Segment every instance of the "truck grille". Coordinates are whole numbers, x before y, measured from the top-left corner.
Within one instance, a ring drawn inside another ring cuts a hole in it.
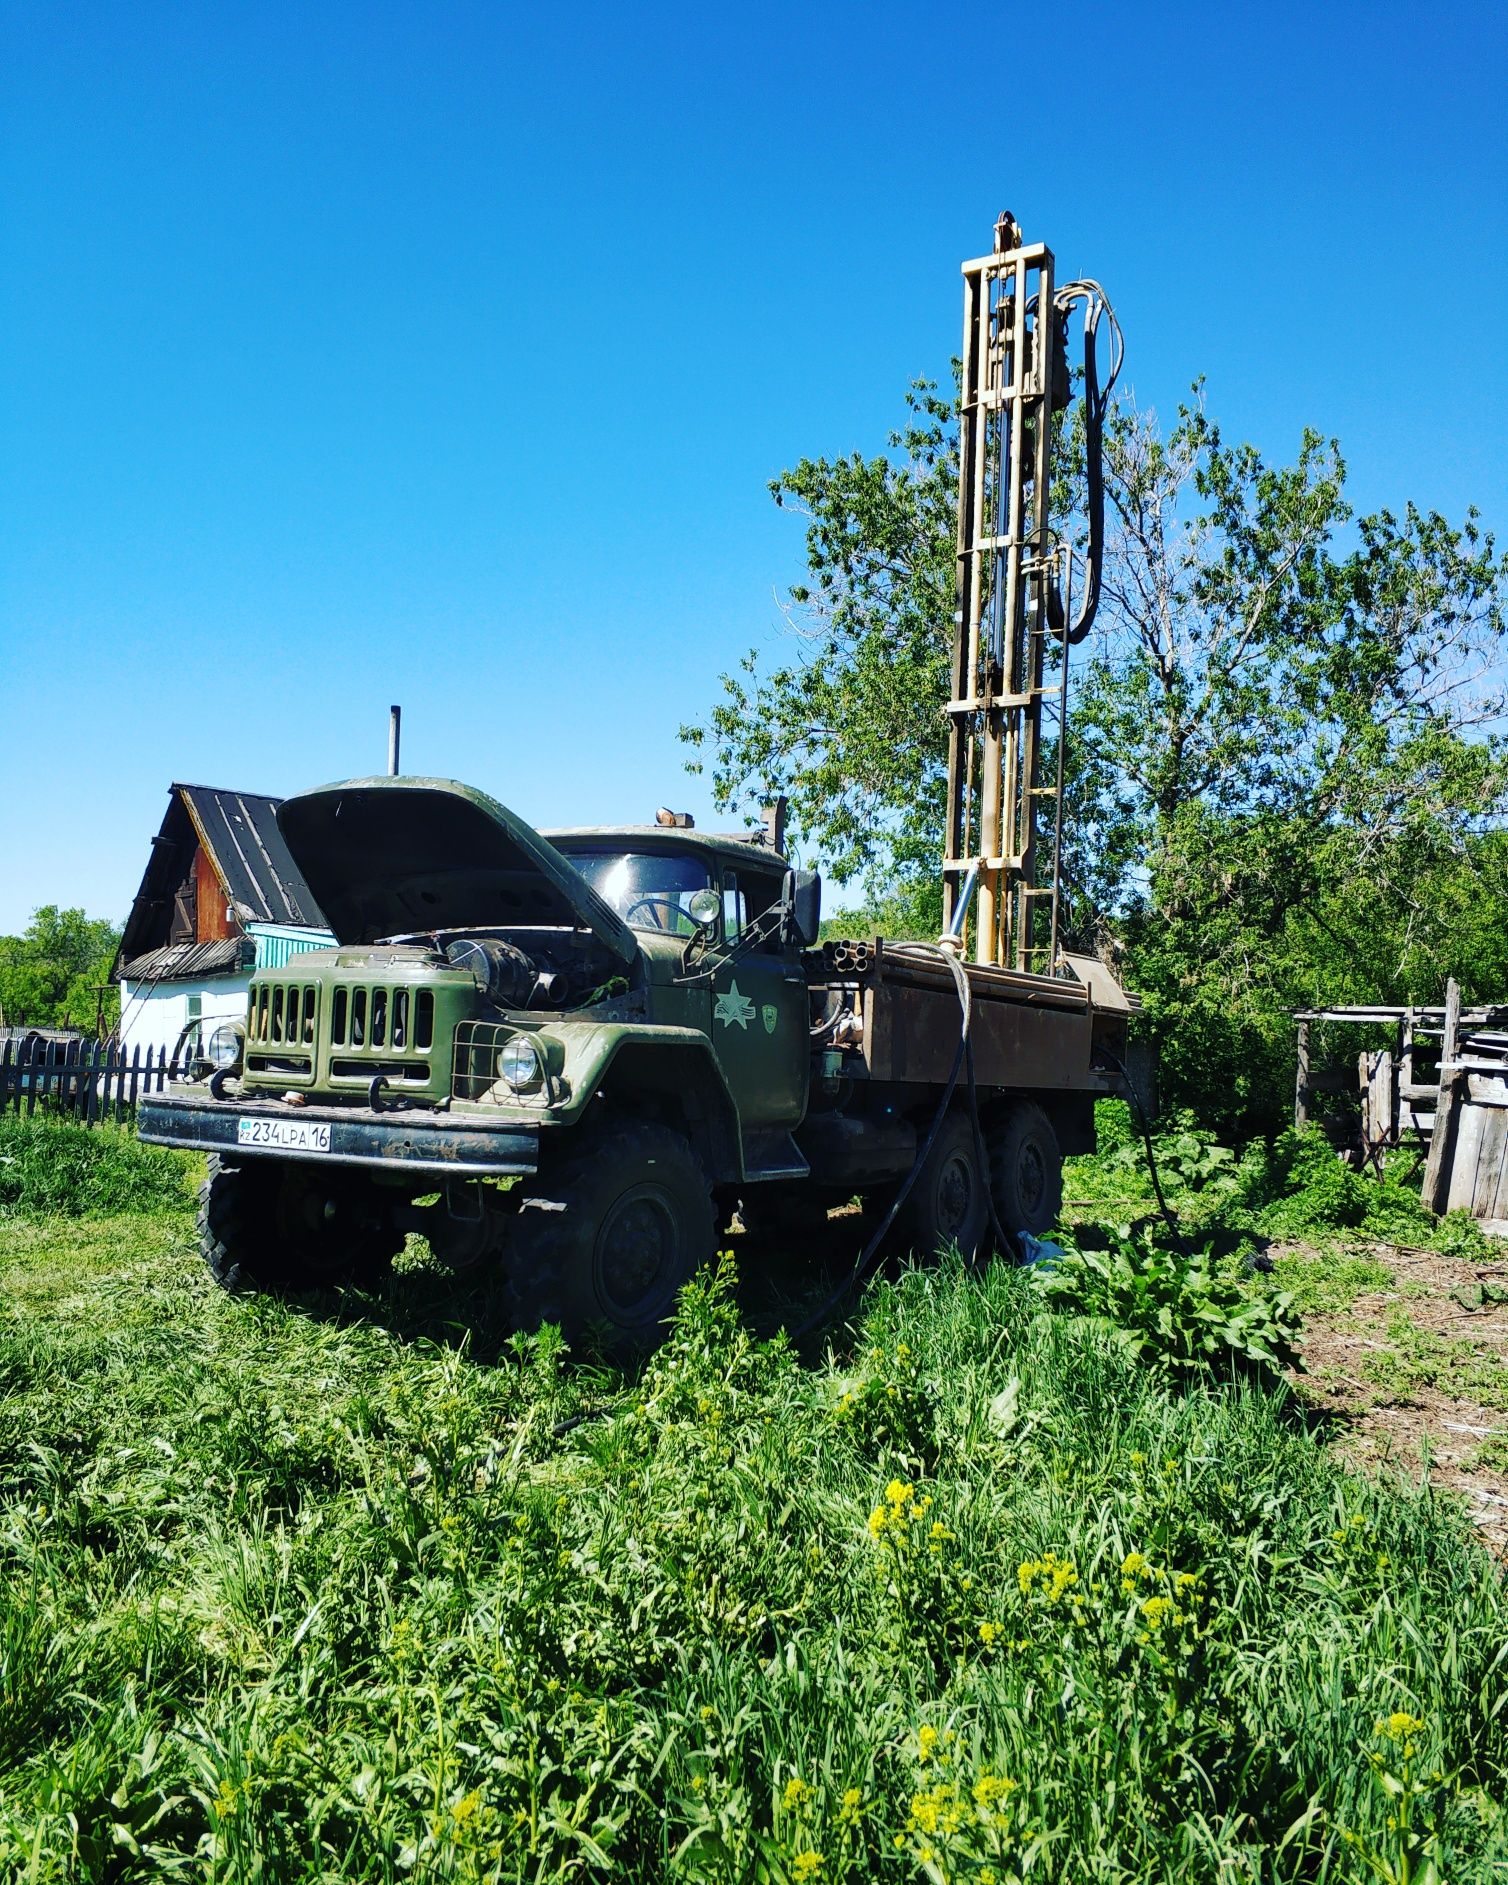
[[[247,1026],[247,1046],[312,1046],[315,1040],[318,1002],[318,985],[304,983],[260,984],[254,991],[249,1004]]]
[[[246,1066],[249,1073],[308,1085],[315,1077],[316,1040],[327,1033],[330,1056],[328,1076],[331,1085],[367,1086],[378,1075],[394,1083],[416,1088],[429,1082],[435,1018],[433,991],[389,984],[341,984],[321,995],[320,984],[291,979],[257,983],[252,992],[248,1008]]]
[[[353,1055],[369,1054],[379,1057],[428,1052],[433,1043],[434,999],[432,990],[382,985],[357,986],[343,985],[333,990],[330,1024],[331,1046]]]
[[[305,1083],[312,1078],[318,1007],[318,985],[301,982],[281,982],[258,985],[250,996],[247,1020],[246,1066],[249,1073],[282,1077]]]

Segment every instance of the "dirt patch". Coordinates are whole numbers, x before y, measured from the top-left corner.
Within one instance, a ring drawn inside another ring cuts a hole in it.
[[[1393,1272],[1394,1287],[1361,1292],[1345,1307],[1306,1316],[1303,1373],[1294,1378],[1305,1401],[1335,1420],[1335,1447],[1361,1467],[1420,1480],[1426,1473],[1434,1486],[1460,1494],[1485,1543],[1508,1558],[1508,1246],[1501,1262],[1484,1264],[1427,1251],[1369,1243],[1359,1251]],[[1286,1254],[1311,1255],[1292,1247]]]

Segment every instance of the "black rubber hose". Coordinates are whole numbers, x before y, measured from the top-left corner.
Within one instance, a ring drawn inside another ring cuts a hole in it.
[[[1122,1075],[1141,1133],[1147,1166],[1157,1203],[1164,1222],[1177,1249],[1186,1260],[1193,1254],[1166,1202],[1162,1188],[1148,1118],[1125,1064],[1109,1048],[1102,1045],[1102,1051]]]
[[[1096,326],[1086,310],[1084,349],[1085,455],[1088,534],[1086,595],[1076,620],[1066,631],[1070,645],[1079,645],[1089,633],[1097,612],[1100,597],[1104,531],[1103,433],[1104,404],[1098,386]]]

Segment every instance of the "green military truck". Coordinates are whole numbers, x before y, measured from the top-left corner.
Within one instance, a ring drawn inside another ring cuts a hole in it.
[[[936,949],[884,941],[818,944],[820,880],[790,867],[762,832],[725,838],[665,824],[539,833],[485,794],[449,780],[383,776],[335,784],[284,801],[277,822],[338,943],[252,976],[245,1027],[230,1054],[140,1105],[141,1137],[211,1155],[199,1225],[204,1257],[224,1286],[298,1287],[377,1275],[414,1231],[447,1263],[498,1266],[521,1323],[599,1329],[619,1349],[648,1344],[737,1209],[748,1223],[791,1223],[849,1198],[892,1199],[926,1150],[894,1229],[897,1240],[918,1250],[983,1244],[994,1211],[1007,1232],[1047,1230],[1061,1203],[1061,1155],[1093,1148],[1093,1100],[1118,1089],[1129,1001],[1101,963],[1067,956],[1052,978],[984,965],[953,969]],[[981,1138],[956,1070],[967,1009]]]

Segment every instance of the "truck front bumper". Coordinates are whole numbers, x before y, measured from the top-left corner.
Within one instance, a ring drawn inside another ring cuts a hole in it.
[[[217,1153],[239,1160],[267,1158],[449,1176],[521,1176],[538,1170],[539,1127],[522,1120],[459,1122],[447,1114],[404,1110],[376,1112],[366,1108],[302,1106],[297,1108],[263,1100],[216,1100],[196,1095],[165,1093],[142,1097],[137,1108],[137,1136],[148,1142]],[[305,1150],[242,1143],[239,1122],[259,1118],[329,1125],[329,1149]]]

